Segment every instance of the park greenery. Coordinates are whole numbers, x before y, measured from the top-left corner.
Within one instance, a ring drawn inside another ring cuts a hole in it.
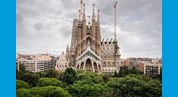
[[[161,97],[162,93],[162,82],[161,75],[154,76],[150,77],[145,75],[141,72],[135,68],[129,69],[125,66],[120,68],[120,72],[115,72],[114,75],[110,74],[97,74],[92,72],[86,71],[75,71],[75,70],[71,68],[67,68],[64,72],[59,72],[51,69],[47,71],[34,73],[30,72],[26,70],[24,65],[20,65],[20,70],[16,72],[16,96],[19,97]]]

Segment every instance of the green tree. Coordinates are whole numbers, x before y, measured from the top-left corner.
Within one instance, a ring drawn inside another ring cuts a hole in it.
[[[113,76],[116,77],[118,77],[120,75],[115,71]]]
[[[110,93],[112,93],[112,97],[134,97],[132,96],[137,97],[160,97],[161,91],[160,93],[161,89],[160,91],[161,88],[161,84],[158,81],[151,79],[150,80],[148,83],[144,81],[142,77],[140,75],[136,76],[138,75],[133,76],[135,75],[130,75],[120,78],[112,78],[107,84],[108,90],[109,88]],[[156,84],[153,84],[154,83]],[[153,92],[154,91],[156,92]]]
[[[19,88],[16,92],[17,97],[72,97],[67,91],[59,87],[53,86],[46,86],[44,87],[35,87],[28,89],[23,89],[25,88],[20,89]]]
[[[35,73],[27,72],[24,74],[23,75],[21,78],[21,80],[25,81],[26,82],[31,86],[35,86],[39,78],[39,77],[40,76]]]
[[[148,85],[145,81],[141,80],[138,79],[133,77],[127,76],[126,77],[120,78],[116,78],[112,79],[108,82],[107,86],[110,92],[111,94],[112,92],[112,96],[117,97],[134,97],[132,96],[137,97],[160,97],[158,96],[154,96],[153,92],[149,92],[152,90],[154,90],[154,89],[149,87],[149,83]],[[160,89],[160,87],[156,86],[156,87]]]
[[[82,81],[76,81],[73,85],[69,85],[69,87],[67,89],[72,96],[75,97],[104,97],[105,93],[106,93],[106,89],[104,85],[98,84],[92,84],[94,85],[87,84]]]
[[[44,87],[35,87],[30,89],[30,94],[36,95],[40,95],[42,97],[71,97],[71,95],[65,90],[59,87],[53,86],[48,86]]]
[[[53,78],[57,78],[58,76],[58,75],[57,71],[56,71],[52,69],[48,69],[50,70],[46,71],[45,77]]]
[[[39,75],[40,78],[44,78],[46,74],[46,72],[42,71],[43,72],[38,72],[35,74]]]
[[[153,97],[161,97],[162,93],[162,85],[160,81],[155,79],[151,80],[148,82],[148,84],[150,89],[149,90],[150,94],[154,95],[151,97],[155,96]]]
[[[129,74],[142,74],[144,73],[139,70],[134,66],[131,68],[130,69],[126,66],[121,66],[120,69],[118,76],[121,77],[123,77]]]
[[[102,78],[105,84],[106,83],[107,83],[112,76],[108,74],[104,74],[103,73]]]
[[[17,90],[16,91],[16,97],[33,97],[29,91],[29,89],[22,88]]]
[[[83,83],[92,84],[90,85],[95,84],[103,83],[104,82],[102,78],[103,77],[98,74],[92,72],[88,72],[84,71],[85,72],[81,72],[77,74],[76,81],[81,80]]]
[[[21,80],[16,80],[16,89],[25,88],[29,88],[31,86],[27,85],[29,84]]]
[[[27,72],[25,65],[21,64],[19,64],[19,70],[16,69],[16,79],[22,79],[20,78],[24,75],[23,74]]]
[[[129,70],[129,74],[142,74],[144,73],[139,70],[134,66],[130,69]]]
[[[104,76],[102,75],[101,75],[91,72],[81,71],[77,74],[75,82],[67,87],[67,89],[72,96],[75,97],[108,97],[105,95],[109,92],[107,92],[107,88],[106,88],[102,77]]]
[[[129,74],[129,71],[127,66],[121,66],[119,72],[118,76],[121,77],[122,77]]]
[[[43,87],[44,86],[60,86],[61,84],[61,82],[56,78],[40,78],[38,81],[37,86]]]
[[[59,78],[62,82],[68,84],[66,85],[73,84],[74,80],[75,82],[76,76],[76,71],[75,70],[71,68],[67,68],[64,73],[63,72]]]
[[[129,74],[126,76],[137,78],[137,79],[142,80],[146,82],[150,82],[148,81],[153,80],[152,78],[146,75],[140,74]]]
[[[23,64],[19,64],[19,71],[24,72],[26,72],[27,71],[25,65]]]

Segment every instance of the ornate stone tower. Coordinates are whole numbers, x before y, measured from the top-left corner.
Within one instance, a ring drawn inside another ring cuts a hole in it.
[[[78,70],[82,70],[91,71],[99,73],[104,72],[110,70],[113,72],[118,70],[119,66],[120,62],[119,64],[120,55],[118,50],[119,48],[119,46],[117,46],[117,41],[113,41],[111,38],[111,41],[105,40],[107,41],[101,41],[100,24],[100,12],[101,11],[97,10],[97,15],[95,11],[95,4],[93,4],[92,14],[91,25],[90,24],[90,20],[88,21],[87,22],[85,10],[85,5],[83,2],[83,0],[81,0],[81,7],[79,11],[79,18],[73,20],[72,36],[70,48],[69,46],[67,46],[66,51],[66,58],[70,61],[69,63],[70,65]]]
[[[97,19],[96,21],[95,8],[95,4],[93,4],[92,22],[91,26],[90,23],[87,24],[86,16],[85,11],[85,3],[84,5],[82,0],[81,1],[81,8],[79,11],[79,17],[78,19],[74,19],[73,21],[72,36],[70,50],[70,64],[80,70],[84,70],[96,72],[101,72],[101,64],[100,51],[101,41],[99,17],[99,11],[98,9]],[[68,48],[70,47],[66,47]],[[68,53],[68,49],[67,50]],[[67,55],[68,57],[68,54]]]

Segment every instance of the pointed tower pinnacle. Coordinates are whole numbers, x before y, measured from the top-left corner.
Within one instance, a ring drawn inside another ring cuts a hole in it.
[[[100,12],[98,8],[97,13],[98,11],[97,16],[97,25],[96,30],[97,28],[96,32],[97,30],[97,36],[96,40],[97,38],[97,42],[98,46],[97,44],[97,50],[96,54],[98,54],[99,56],[100,52],[100,45],[99,45],[101,41],[100,27],[100,25],[99,12]]]
[[[82,41],[85,41],[86,39],[86,35],[87,29],[86,22],[85,9],[85,2],[83,5],[83,14],[82,27]],[[81,49],[81,53],[83,53],[85,49],[87,46],[86,47],[86,42],[82,42],[82,44],[80,45],[82,45]]]
[[[83,16],[82,25],[83,23],[82,28],[82,39],[84,39],[86,35],[86,30],[87,32],[86,28],[87,30],[86,22],[85,9],[85,4],[83,4],[83,8],[84,6],[83,11]]]
[[[93,8],[92,21],[92,37],[95,38],[95,26],[96,28],[95,23],[95,4],[93,2]]]
[[[95,3],[93,3],[93,11],[92,20],[96,21],[95,20]]]
[[[81,10],[80,8],[81,12],[79,13],[82,15],[80,15],[82,18],[83,10],[83,0],[81,0],[80,3]]]
[[[98,26],[100,23],[99,14],[100,10],[98,8],[97,12],[98,12],[97,16]]]
[[[83,5],[83,22],[85,20],[86,22],[85,11],[85,2]]]

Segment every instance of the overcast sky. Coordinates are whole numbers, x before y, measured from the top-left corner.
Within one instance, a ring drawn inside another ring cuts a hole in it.
[[[97,9],[100,9],[101,33],[102,39],[109,39],[113,38],[113,29],[114,31],[113,25],[114,21],[113,20],[113,14],[112,7],[115,1],[118,1],[117,12],[117,38],[119,42],[121,58],[134,57],[162,57],[162,0],[83,0],[86,4],[86,15],[92,16],[92,4],[95,3]],[[65,51],[67,44],[70,44],[71,39],[72,27],[72,23],[74,18],[78,17],[78,11],[80,7],[80,0],[16,0],[16,51],[19,53],[32,54],[47,53],[59,55],[63,51]]]

